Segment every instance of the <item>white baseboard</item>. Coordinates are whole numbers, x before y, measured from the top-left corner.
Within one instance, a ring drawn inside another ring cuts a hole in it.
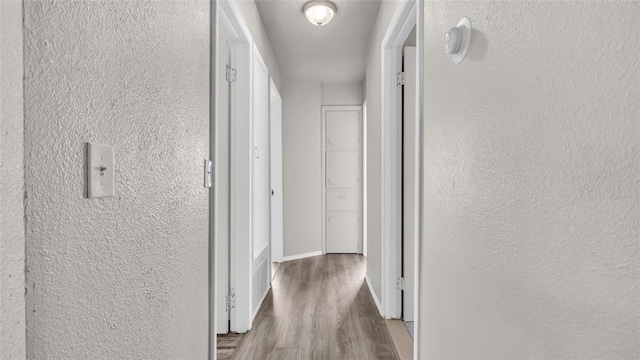
[[[374,290],[370,280],[367,273],[366,273],[365,278],[366,282],[368,286],[370,292],[372,296],[380,314],[380,315],[384,317],[382,306]]]
[[[295,255],[289,256],[284,256],[283,258],[283,262],[286,261],[296,260],[310,257],[323,255],[322,251],[314,251],[316,252],[312,252]]]

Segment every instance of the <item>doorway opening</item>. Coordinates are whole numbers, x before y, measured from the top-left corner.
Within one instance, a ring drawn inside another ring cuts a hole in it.
[[[282,134],[283,101],[240,14],[232,2],[220,2],[220,26],[228,30],[230,68],[225,75],[233,77],[229,92],[229,222],[228,247],[229,283],[225,297],[219,293],[218,301],[226,306],[229,331],[243,333],[251,330],[254,317],[273,280],[278,281],[279,262],[335,252],[366,253],[365,198],[366,184],[364,166],[366,159],[364,134],[366,103],[361,106],[363,98],[352,102],[354,109],[340,109],[358,113],[354,129],[348,127],[349,119],[341,113],[338,127],[329,129],[326,115],[330,101],[325,102],[324,82],[287,77],[286,85],[278,84],[286,101],[293,97],[291,88],[313,88],[320,101],[322,125],[312,124],[314,137],[318,128],[322,128],[322,171],[336,176],[322,175],[322,198],[314,208],[322,207],[322,229],[313,227],[309,232],[317,235],[322,230],[322,236],[314,243],[321,244],[322,249],[314,248],[312,252],[292,251],[291,239],[286,243],[287,257],[284,252],[282,148],[283,136],[291,141],[292,134]],[[416,315],[412,310],[417,304],[413,287],[416,264],[411,255],[418,247],[413,245],[417,240],[417,202],[408,200],[418,198],[417,141],[410,145],[409,140],[417,137],[415,115],[409,115],[407,108],[416,108],[415,91],[412,96],[398,82],[401,74],[415,81],[416,72],[407,75],[408,69],[417,67],[414,58],[413,65],[407,64],[405,46],[415,28],[417,14],[415,2],[399,5],[382,43],[382,75],[382,82],[375,91],[382,89],[382,115],[376,107],[374,120],[382,119],[382,139],[376,136],[375,142],[382,140],[382,192],[375,190],[383,198],[375,203],[382,211],[382,245],[378,237],[375,253],[378,266],[375,270],[378,295],[371,291],[379,311],[386,319],[401,319],[410,323]],[[266,102],[258,109],[255,100],[265,93],[255,91],[256,75],[261,75],[261,88],[266,88]],[[301,196],[297,198],[314,200],[320,197],[319,186],[313,186],[314,197]],[[320,135],[306,142],[317,151]],[[361,135],[354,145],[345,136],[349,133]],[[253,165],[267,155],[267,163],[257,170]],[[253,120],[258,112],[268,119],[258,124]],[[262,271],[258,282],[256,267],[259,262],[268,271]],[[331,236],[335,243],[328,243],[326,234],[329,230],[341,236]],[[266,168],[268,181],[257,180],[258,170],[264,176]],[[270,135],[258,138],[259,126]],[[316,158],[304,158],[309,163],[317,164]],[[340,87],[333,86],[325,93],[330,94]],[[306,111],[307,103],[300,103],[301,112]],[[261,192],[254,187],[257,182],[264,187]],[[263,241],[256,245],[257,231]],[[256,192],[262,194],[257,205]],[[266,61],[273,60],[266,51]],[[258,217],[267,213],[268,219]],[[327,161],[333,155],[335,162]],[[414,97],[413,105],[407,100]],[[364,278],[370,288],[369,278]]]
[[[418,208],[419,184],[417,180],[419,152],[417,107],[418,91],[416,78],[418,73],[416,43],[417,3],[408,2],[400,6],[393,18],[382,43],[382,65],[383,77],[382,96],[383,118],[383,248],[384,252],[382,293],[384,317],[388,319],[400,319],[404,321],[410,334],[415,337],[414,324],[417,305],[417,292],[415,291],[416,269],[415,255],[418,242]]]

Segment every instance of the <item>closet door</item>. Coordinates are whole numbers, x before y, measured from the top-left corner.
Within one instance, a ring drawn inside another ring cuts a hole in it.
[[[322,149],[323,163],[323,212],[325,249],[327,253],[362,253],[362,211],[361,207],[362,199],[362,106],[323,106],[322,110],[323,134]]]

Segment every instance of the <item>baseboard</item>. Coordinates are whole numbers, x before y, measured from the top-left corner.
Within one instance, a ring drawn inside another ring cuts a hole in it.
[[[372,296],[380,314],[380,315],[384,317],[383,313],[382,306],[374,290],[370,280],[367,273],[366,275],[365,273],[365,279],[368,286],[370,292]]]
[[[283,262],[286,261],[296,260],[310,257],[323,255],[322,251],[314,251],[316,252],[312,252],[295,255],[289,256],[284,256],[283,258]]]

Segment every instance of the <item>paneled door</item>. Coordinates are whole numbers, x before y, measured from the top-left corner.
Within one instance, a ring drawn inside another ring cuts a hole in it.
[[[270,145],[269,108],[269,81],[268,70],[259,52],[254,48],[253,57],[252,75],[253,135],[253,235],[253,259],[256,260],[263,255],[269,245],[270,235],[270,214],[271,210],[270,203],[271,192],[270,177]]]
[[[283,206],[283,161],[282,122],[282,99],[272,79],[270,85],[270,126],[271,136],[270,140],[271,158],[271,238],[271,262],[282,262],[283,258],[283,241],[284,235]]]
[[[362,253],[362,106],[322,106],[322,161],[323,189],[323,230],[326,253]]]

